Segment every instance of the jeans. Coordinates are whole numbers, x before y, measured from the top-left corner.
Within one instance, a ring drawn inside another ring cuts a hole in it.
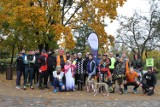
[[[25,87],[27,84],[27,79],[29,75],[29,80],[30,86],[32,86],[33,76],[33,71],[34,73],[33,68],[25,67],[25,72],[24,85]]]
[[[65,90],[65,88],[64,89],[61,87],[65,87],[63,83],[64,82],[60,81],[56,78],[55,77],[53,83],[54,89],[57,89],[57,86],[60,92]]]
[[[17,76],[16,81],[16,86],[20,86],[20,82],[22,74],[22,71],[17,70],[19,71],[16,72]]]

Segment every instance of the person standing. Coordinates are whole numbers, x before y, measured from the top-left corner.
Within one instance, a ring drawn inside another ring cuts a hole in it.
[[[154,94],[155,84],[156,86],[157,81],[156,77],[155,72],[152,71],[152,67],[148,67],[147,70],[148,72],[143,75],[142,82],[142,87],[144,94],[150,95],[149,96]]]
[[[134,54],[134,58],[131,63],[131,67],[132,65],[134,69],[140,76],[140,82],[142,79],[142,77],[143,73],[142,75],[143,71],[142,73],[143,67],[143,61],[139,58],[137,54]]]
[[[21,89],[21,85],[20,87],[21,84],[20,83],[23,70],[23,62],[22,53],[20,53],[19,52],[18,57],[16,60],[16,72],[17,76],[16,81],[16,87],[17,89]]]
[[[39,71],[40,65],[39,60],[40,56],[38,48],[36,51],[35,49],[35,58],[36,58],[35,62],[34,71],[34,75],[33,76],[35,77],[33,77],[35,84],[39,85],[38,84],[39,76]]]
[[[71,56],[69,52],[66,52],[66,60],[70,60]]]
[[[48,65],[47,70],[48,74],[47,72],[48,75],[47,78],[50,77],[49,80],[50,84],[53,85],[53,71],[55,71],[56,67],[56,58],[54,54],[54,50],[53,52],[51,51],[49,51],[47,62],[47,67]]]
[[[84,63],[84,83],[86,83],[86,79],[88,75],[87,72],[87,65],[89,61],[89,54],[91,53],[87,52],[85,56]],[[85,84],[84,85],[85,87]]]
[[[88,80],[91,80],[92,76],[96,74],[96,64],[94,60],[93,59],[93,54],[89,54],[89,60],[87,64],[87,70],[88,76]]]
[[[84,59],[82,57],[82,53],[78,53],[78,57],[76,61],[76,68],[77,66],[75,76],[75,82],[78,87],[79,88],[77,89],[82,91],[83,90],[84,78],[84,72],[85,74],[84,69],[85,68]]]
[[[111,74],[109,68],[109,67],[111,64],[111,60],[109,59],[107,54],[104,54],[101,61],[100,62],[99,66],[100,76],[100,81],[103,82],[108,83],[109,86],[111,86]],[[107,80],[106,81],[106,79],[107,79]]]
[[[110,53],[111,65],[110,64],[109,68],[112,75],[115,69],[115,65],[116,59],[114,58],[114,54],[112,53]]]
[[[74,77],[74,70],[76,67],[76,65],[72,64],[73,63],[69,60],[68,59],[65,66],[64,67],[65,71],[64,74],[65,72],[66,82],[66,90],[68,90],[66,91],[75,90],[75,86]]]
[[[27,83],[27,79],[29,75],[29,79],[30,87],[31,89],[35,89],[34,88],[32,84],[33,78],[33,71],[34,73],[33,69],[34,71],[34,66],[36,58],[35,59],[34,53],[31,49],[28,53],[28,55],[26,55],[24,60],[25,62],[25,73],[24,86],[24,90],[26,90]]]
[[[47,77],[47,60],[48,56],[45,50],[42,50],[41,55],[39,60],[40,64],[39,75],[39,88],[43,90],[45,88],[49,88],[47,85],[48,78]]]

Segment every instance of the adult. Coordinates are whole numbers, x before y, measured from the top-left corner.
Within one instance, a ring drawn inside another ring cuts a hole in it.
[[[152,67],[148,67],[147,70],[148,72],[143,75],[142,83],[142,87],[144,94],[151,95],[155,94],[154,93],[155,86],[157,82],[156,75],[155,77],[155,72],[152,71]]]
[[[35,52],[35,56],[36,60],[35,60],[34,73],[33,78],[35,83],[38,85],[39,77],[39,73],[40,63],[39,62],[40,54],[38,49],[36,49]]]
[[[47,86],[48,77],[47,79],[47,61],[48,55],[45,50],[42,50],[41,55],[39,59],[40,64],[39,75],[39,88],[43,90],[44,88],[48,88],[46,89],[50,88]]]
[[[74,70],[76,67],[76,65],[72,64],[73,63],[69,60],[68,59],[65,66],[64,67],[65,71],[64,74],[65,72],[66,82],[66,90],[68,91],[75,90],[75,86],[74,77]]]
[[[123,85],[126,75],[126,71],[130,70],[129,69],[129,62],[128,58],[127,58],[125,53],[124,52],[120,58],[120,55],[118,54],[116,54],[115,71],[113,75],[112,81],[113,83],[112,82],[113,89],[113,93],[115,89],[115,83],[117,80],[119,87],[119,94],[123,94]]]
[[[66,60],[70,60],[71,56],[69,52],[66,52]]]
[[[90,52],[86,52],[85,58],[84,61],[84,82],[85,83],[86,83],[86,79],[88,75],[87,72],[87,65],[89,61],[89,56]],[[82,84],[84,85],[85,85],[85,84]]]
[[[64,54],[64,50],[59,50],[59,53],[56,60],[57,64],[57,66],[61,66],[61,70],[64,71],[64,66],[66,62],[66,56]]]
[[[112,53],[110,53],[110,57],[109,57],[111,60],[111,66],[110,64],[109,68],[112,75],[115,69],[115,65],[116,59],[114,58],[114,54]]]
[[[84,59],[82,57],[82,53],[78,53],[78,57],[76,61],[76,68],[77,66],[75,76],[75,82],[77,86],[78,84],[78,90],[83,90],[84,78],[84,67],[85,69]]]
[[[104,54],[101,61],[100,62],[99,66],[100,76],[100,82],[104,82],[108,84],[110,87],[111,85],[111,74],[109,68],[110,64],[111,66],[111,62],[110,57],[109,59],[107,54]]]
[[[17,89],[21,89],[20,82],[23,70],[23,64],[22,53],[20,53],[19,52],[18,57],[16,60],[16,72],[17,76],[16,81],[16,87]]]
[[[66,55],[64,55],[64,50],[59,50],[59,53],[56,59],[57,65],[58,66],[60,66],[62,71],[64,72],[64,68],[66,61]],[[66,82],[65,73],[62,79],[64,84],[66,83]]]
[[[50,51],[48,52],[47,65],[47,73],[48,71],[47,76],[47,80],[49,77],[49,81],[52,86],[53,84],[53,71],[55,71],[56,67],[56,56],[53,54],[56,52],[52,51]]]
[[[142,74],[143,76],[142,72],[143,73],[142,69],[143,71],[143,62],[138,56],[138,54],[134,54],[134,57],[131,63],[131,67],[132,65],[134,69],[140,76],[141,77],[140,80],[142,80]]]
[[[87,69],[88,77],[89,81],[93,75],[96,74],[96,64],[94,60],[93,59],[93,54],[89,54],[89,60],[87,64]]]
[[[132,89],[134,93],[137,93],[137,88],[139,87],[140,83],[138,80],[139,76],[140,77],[138,73],[135,71],[134,72],[133,66],[132,68],[131,66],[129,71],[126,71],[126,79],[124,83],[124,91],[126,94],[128,90],[127,86],[131,85],[135,87]]]
[[[28,55],[26,55],[24,60],[25,64],[25,73],[24,86],[24,90],[26,90],[27,83],[27,79],[29,75],[29,79],[30,87],[31,89],[35,89],[34,88],[32,84],[33,78],[34,66],[36,58],[35,59],[34,53],[31,49],[28,53]]]

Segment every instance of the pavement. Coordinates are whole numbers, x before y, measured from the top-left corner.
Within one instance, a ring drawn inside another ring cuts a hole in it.
[[[10,96],[6,96],[0,95],[0,107],[160,107],[160,99],[159,99],[152,101],[153,100],[149,101],[148,100],[140,101],[136,101],[128,100],[130,101],[122,100],[113,101],[109,100],[82,100],[84,99],[79,100],[69,99],[65,99],[51,98],[43,98],[25,97],[17,97],[19,96],[14,97]]]

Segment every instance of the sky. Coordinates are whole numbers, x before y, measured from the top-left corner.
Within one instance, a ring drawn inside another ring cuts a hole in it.
[[[118,11],[118,15],[128,16],[132,16],[135,10],[140,12],[142,14],[147,15],[147,14],[149,10],[149,4],[148,0],[127,0],[123,6],[124,7],[120,7],[116,10]],[[113,23],[109,24],[108,25],[105,29],[105,31],[109,34],[114,35],[112,36],[116,36],[116,31],[118,28],[118,21],[114,20],[116,21],[113,21]]]

